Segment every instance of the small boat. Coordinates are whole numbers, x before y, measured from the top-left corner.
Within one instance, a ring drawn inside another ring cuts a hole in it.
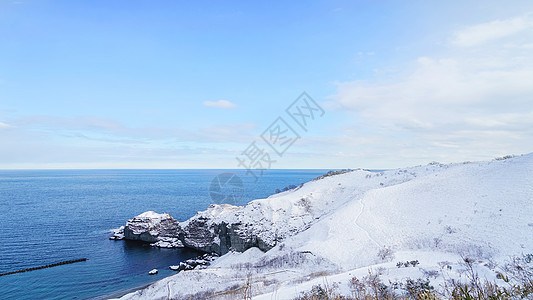
[[[158,273],[158,270],[156,269],[154,269],[148,272],[150,276],[151,275],[154,275]]]

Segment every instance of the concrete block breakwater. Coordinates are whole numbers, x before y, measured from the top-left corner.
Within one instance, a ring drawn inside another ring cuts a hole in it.
[[[70,264],[80,262],[87,261],[87,258],[80,258],[82,259],[70,260],[61,262],[47,265],[37,267],[29,268],[21,270],[10,272],[0,274],[0,276],[10,275],[13,274],[27,272],[41,269],[54,267],[62,265]]]

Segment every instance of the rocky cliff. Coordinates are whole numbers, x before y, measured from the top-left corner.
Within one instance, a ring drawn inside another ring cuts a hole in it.
[[[186,247],[200,251],[222,255],[232,250],[242,252],[252,247],[257,247],[266,252],[286,237],[306,229],[316,218],[306,205],[302,205],[303,198],[294,204],[288,203],[273,210],[273,205],[265,205],[265,199],[258,201],[253,201],[244,207],[225,204],[209,206],[207,210],[199,212],[190,219],[180,223],[168,214],[159,214],[152,211],[146,212],[127,221],[123,231],[115,234],[114,239],[118,240],[123,237],[130,240],[138,240],[148,242],[155,246],[171,248],[176,247]],[[279,215],[290,216],[287,222],[275,223],[274,219],[278,219]]]
[[[222,205],[212,205],[205,211],[200,212],[190,219],[180,224],[181,232],[179,236],[184,246],[194,249],[207,252],[212,252],[222,255],[232,250],[242,252],[252,247],[257,247],[264,251],[268,250],[276,245],[275,231],[264,226],[255,226],[253,220],[246,220],[243,216],[248,207],[241,207],[224,204]]]

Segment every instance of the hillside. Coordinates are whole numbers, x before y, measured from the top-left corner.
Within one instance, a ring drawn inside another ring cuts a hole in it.
[[[243,222],[251,225],[249,230],[272,245],[264,252],[254,246],[242,253],[231,251],[216,260],[207,268],[181,272],[136,292],[126,295],[122,299],[148,299],[187,298],[232,299],[245,292],[257,299],[291,299],[316,285],[329,286],[339,293],[349,296],[354,293],[352,278],[363,278],[371,272],[386,281],[403,282],[408,278],[429,280],[438,291],[446,280],[466,278],[464,259],[468,257],[478,275],[489,280],[498,281],[497,275],[511,256],[520,256],[533,253],[533,153],[504,160],[444,165],[436,164],[379,172],[359,170],[306,183],[300,188],[250,202],[246,207],[214,206],[183,223],[185,225],[201,216],[212,222]],[[398,267],[397,262],[419,261],[411,265]]]

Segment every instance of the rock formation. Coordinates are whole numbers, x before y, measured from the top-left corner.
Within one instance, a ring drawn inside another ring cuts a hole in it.
[[[171,243],[175,242],[174,238],[179,235],[179,222],[169,215],[165,213],[159,214],[152,211],[148,211],[137,216],[132,219],[128,220],[124,228],[124,238],[130,240],[139,240],[147,242],[156,243],[161,241]]]
[[[168,248],[185,247],[204,252],[222,255],[232,250],[242,252],[252,247],[257,247],[265,252],[276,245],[276,232],[267,226],[262,226],[251,220],[245,221],[243,217],[245,208],[226,204],[221,205],[212,205],[205,211],[199,212],[188,220],[180,223],[168,214],[159,214],[152,211],[148,211],[128,220],[123,230],[117,230],[111,238],[118,240],[124,238],[130,240],[138,240],[148,242],[153,246]]]
[[[211,205],[205,210],[198,213],[186,221],[179,222],[167,214],[159,214],[152,211],[146,212],[128,221],[124,229],[124,239],[139,240],[151,243],[154,246],[169,248],[184,247],[208,253],[223,255],[231,251],[243,252],[249,248],[256,247],[266,252],[285,239],[306,230],[323,216],[332,211],[344,202],[331,200],[323,201],[315,201],[316,194],[312,188],[302,185],[296,189],[271,196],[267,198],[251,201],[245,206],[235,206],[227,204]],[[333,175],[320,181],[331,181]]]

